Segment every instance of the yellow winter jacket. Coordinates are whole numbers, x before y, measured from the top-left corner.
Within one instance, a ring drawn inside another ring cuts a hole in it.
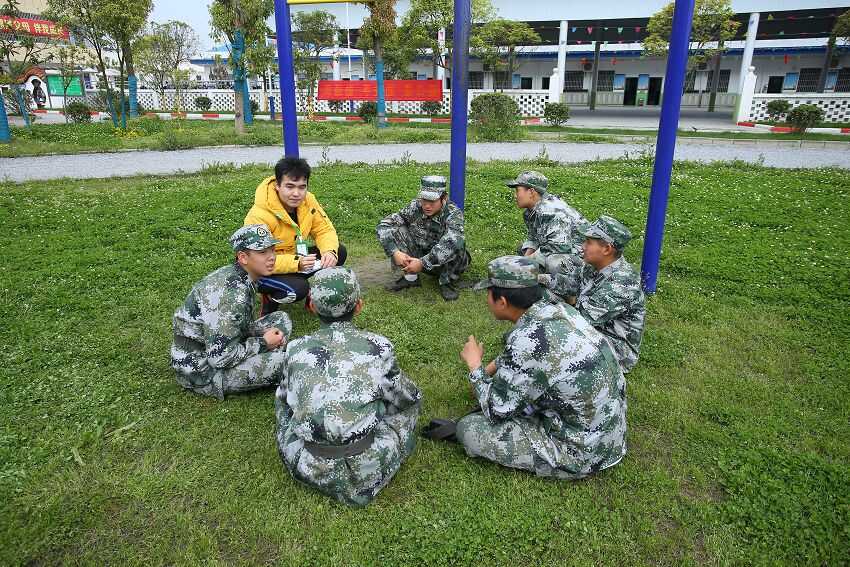
[[[296,239],[299,232],[304,240],[313,240],[321,253],[331,251],[338,254],[339,241],[335,228],[313,194],[308,191],[304,200],[297,210],[298,225],[295,224],[281,202],[277,193],[275,176],[271,176],[263,180],[256,189],[254,204],[245,217],[244,224],[264,224],[268,225],[274,237],[282,242],[275,247],[277,255],[275,262],[274,273],[290,273],[298,271],[299,256],[295,254]]]

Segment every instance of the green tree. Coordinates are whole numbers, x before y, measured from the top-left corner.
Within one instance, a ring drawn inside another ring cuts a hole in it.
[[[138,71],[148,84],[152,85],[159,95],[160,106],[164,106],[166,88],[170,83],[175,89],[175,110],[179,112],[180,106],[179,90],[184,80],[177,74],[180,66],[189,62],[191,57],[198,51],[198,38],[192,27],[184,22],[172,20],[162,23],[150,22],[146,32],[137,42],[135,48]]]
[[[836,50],[842,48],[846,48],[850,41],[850,10],[848,10],[837,17],[829,37],[823,67],[819,81],[818,92],[824,92],[829,68],[832,67],[832,61]]]
[[[247,93],[246,84],[248,69],[248,62],[252,59],[251,51],[264,48],[270,31],[266,21],[273,12],[274,4],[273,0],[214,0],[210,6],[212,37],[218,41],[227,41],[231,51],[229,61],[234,80],[235,106],[235,128],[237,133],[243,133],[246,118],[243,112],[244,98]]]
[[[293,41],[294,65],[296,73],[300,78],[298,88],[307,91],[308,114],[312,116],[314,112],[314,97],[316,82],[320,79],[322,66],[319,56],[328,49],[334,46],[336,35],[339,27],[335,16],[322,10],[307,12],[297,12],[293,18]]]
[[[360,31],[360,40],[357,46],[362,49],[370,49],[374,52],[376,77],[378,83],[377,122],[378,127],[386,127],[386,116],[385,101],[382,96],[383,91],[384,69],[383,49],[386,42],[394,37],[397,31],[395,21],[396,16],[395,7],[396,0],[370,0],[367,4],[370,14],[364,21]]]
[[[487,22],[483,25],[475,36],[470,38],[471,48],[474,54],[483,60],[485,67],[491,69],[494,74],[494,92],[496,89],[495,73],[499,71],[505,71],[510,80],[516,67],[516,59],[523,46],[530,46],[541,42],[541,37],[526,23],[497,18]]]
[[[23,74],[32,66],[40,63],[47,47],[46,43],[37,40],[35,36],[21,33],[2,33],[0,37],[0,56],[6,67],[5,74],[0,72],[0,83],[10,84],[15,95],[16,105],[27,126],[30,126],[29,108],[22,93],[20,82],[26,79]],[[24,17],[19,8],[19,0],[5,0],[0,6],[0,15],[11,18],[17,18]]]
[[[78,79],[82,85],[81,75],[82,69],[91,63],[89,53],[87,49],[78,45],[68,45],[58,49],[55,53],[54,63],[56,64],[60,79],[63,92],[63,109],[67,109],[68,105],[67,98],[67,93],[74,79]],[[69,119],[67,113],[65,113],[66,124]]]
[[[690,35],[688,65],[688,74],[695,74],[698,68],[713,60],[714,64],[708,111],[714,112],[719,79],[720,60],[726,49],[725,42],[735,37],[740,23],[734,19],[735,13],[731,6],[730,0],[696,0]],[[671,2],[650,18],[647,27],[648,34],[643,43],[644,54],[654,56],[666,56],[669,51],[669,43],[672,27],[674,4]]]

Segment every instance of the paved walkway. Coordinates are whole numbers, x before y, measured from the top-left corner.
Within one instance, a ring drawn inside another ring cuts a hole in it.
[[[252,163],[272,165],[282,156],[282,148],[278,146],[262,147],[217,147],[165,152],[161,151],[146,151],[11,158],[0,158],[0,180],[19,182],[63,178],[101,178],[197,171],[208,165],[221,164],[243,165]],[[675,159],[706,162],[736,160],[783,168],[836,167],[850,169],[850,144],[843,143],[825,144],[802,148],[787,144],[718,143],[714,140],[681,140],[677,147]],[[468,145],[468,159],[480,161],[533,159],[545,151],[550,159],[566,163],[633,156],[654,151],[654,144],[622,143],[585,143],[522,142],[518,143],[477,143]],[[449,161],[449,143],[432,144],[386,144],[382,145],[302,146],[300,154],[314,165],[320,165],[323,160],[347,163],[363,162],[371,164],[413,160],[424,163],[441,163]]]

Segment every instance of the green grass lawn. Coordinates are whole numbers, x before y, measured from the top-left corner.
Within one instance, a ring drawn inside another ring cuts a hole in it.
[[[467,457],[458,446],[423,440],[388,488],[366,509],[348,509],[294,482],[281,466],[273,437],[273,390],[216,401],[180,390],[168,365],[172,314],[196,280],[230,259],[227,237],[240,224],[265,169],[249,168],[170,177],[0,184],[4,269],[0,275],[3,359],[0,384],[0,564],[168,564],[405,565],[838,564],[847,562],[850,536],[850,407],[848,403],[850,267],[850,180],[843,170],[788,171],[733,165],[676,164],[658,294],[650,298],[641,361],[628,378],[629,453],[621,464],[589,480],[574,483],[545,480]],[[491,320],[483,295],[465,290],[457,303],[443,303],[432,280],[421,288],[394,295],[372,286],[357,324],[390,337],[402,367],[424,391],[423,419],[464,413],[473,401],[458,352],[469,333],[484,341],[487,356],[496,355],[507,324]],[[351,251],[353,266],[375,266],[382,254],[373,234],[376,221],[414,196],[419,176],[448,169],[413,165],[317,167],[311,183]],[[642,233],[652,164],[641,160],[536,167],[550,177],[550,185],[589,217],[610,213]],[[531,164],[471,165],[466,214],[473,277],[483,275],[488,259],[511,252],[523,234],[522,220],[503,181]],[[318,328],[300,307],[292,307],[296,336]],[[640,236],[626,250],[631,262],[640,260]]]

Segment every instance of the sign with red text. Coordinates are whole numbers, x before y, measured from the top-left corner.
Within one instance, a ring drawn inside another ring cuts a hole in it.
[[[388,80],[383,83],[385,84],[385,101],[443,101],[442,80]],[[354,81],[332,80],[320,80],[317,98],[321,100],[362,100],[373,101],[377,100],[377,81],[372,80]]]

